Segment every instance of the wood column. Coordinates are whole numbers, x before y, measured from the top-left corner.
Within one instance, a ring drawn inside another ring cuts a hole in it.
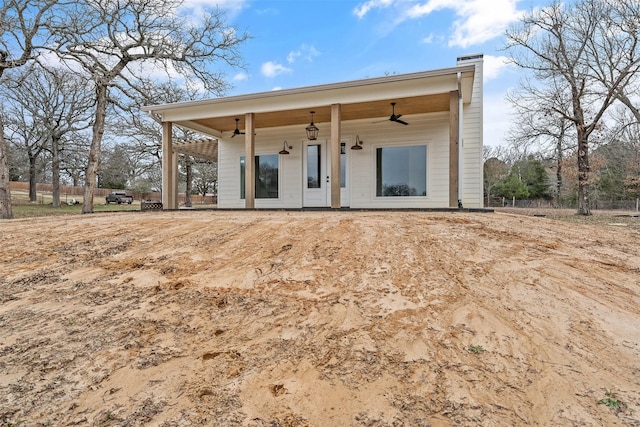
[[[331,104],[331,139],[330,143],[331,163],[331,178],[330,182],[331,188],[331,208],[338,209],[341,207],[340,186],[341,181],[340,170],[341,133],[341,104]]]
[[[255,117],[254,113],[246,113],[245,118],[245,208],[250,209],[254,209],[255,207],[255,156]]]
[[[174,199],[175,195],[173,189],[174,176],[177,172],[173,169],[174,165],[173,160],[172,137],[172,122],[163,122],[162,125],[162,201],[163,209],[173,209]]]
[[[177,152],[173,152],[171,160],[172,164],[172,169],[173,171],[171,179],[172,179],[171,186],[171,203],[169,207],[171,209],[178,209],[179,205],[178,200],[178,157],[179,157]]]
[[[449,114],[449,206],[452,208],[457,208],[460,197],[458,193],[459,187],[459,131],[460,127],[459,106],[459,91],[450,91]]]

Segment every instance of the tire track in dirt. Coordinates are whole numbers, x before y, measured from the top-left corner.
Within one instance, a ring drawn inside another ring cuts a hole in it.
[[[640,408],[638,312],[637,241],[621,232],[514,216],[407,212],[172,212],[86,217],[77,221],[44,219],[41,226],[58,231],[43,237],[25,223],[3,223],[0,250],[0,420],[68,424],[305,426],[326,425],[380,426],[403,425],[638,425],[637,410],[616,412],[596,403],[611,388],[631,408]]]

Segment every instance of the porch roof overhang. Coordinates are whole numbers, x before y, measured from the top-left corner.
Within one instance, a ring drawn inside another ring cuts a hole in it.
[[[307,124],[310,120],[310,110],[314,111],[314,122],[319,123],[331,121],[331,104],[341,104],[341,121],[389,117],[390,113],[390,102],[396,102],[396,112],[404,115],[448,111],[450,106],[450,92],[460,90],[464,104],[471,102],[475,65],[467,65],[442,69],[313,86],[202,100],[146,106],[141,109],[160,122],[171,122],[175,125],[218,139],[228,137],[235,128],[237,118],[239,128],[244,129],[245,113],[254,113],[255,129]],[[212,153],[217,150],[217,141],[204,139],[196,143],[173,143],[175,152],[190,154],[200,152]]]

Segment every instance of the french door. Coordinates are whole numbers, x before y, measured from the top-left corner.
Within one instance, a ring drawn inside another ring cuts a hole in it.
[[[309,141],[304,144],[303,173],[304,184],[303,187],[303,207],[326,207],[327,203],[330,199],[330,188],[329,177],[327,174],[327,145],[326,141]]]
[[[325,139],[321,141],[308,141],[304,143],[303,170],[303,207],[326,207],[330,206],[331,196],[331,178],[329,174],[330,168],[329,166],[330,154],[328,149],[329,145]],[[341,143],[340,166],[340,170],[341,206],[349,206],[349,170],[347,166],[347,159],[346,142]]]

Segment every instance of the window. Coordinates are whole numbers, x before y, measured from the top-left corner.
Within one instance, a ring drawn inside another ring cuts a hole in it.
[[[416,145],[418,146],[386,147],[377,148],[376,153],[376,196],[381,197],[410,196],[426,196],[426,145]]]
[[[246,198],[245,193],[245,156],[241,156],[240,159],[240,196],[241,200]]]
[[[321,145],[317,144],[312,145],[307,145],[307,188],[312,189],[321,188]]]
[[[279,197],[279,189],[278,179],[279,173],[279,156],[276,154],[271,154],[267,155],[261,155],[255,156],[255,195],[256,199],[267,199]],[[240,161],[240,191],[241,199],[245,199],[245,179],[246,173],[245,156],[241,156]]]
[[[346,143],[342,142],[341,144],[340,161],[340,172],[341,184],[341,188],[346,188]]]

